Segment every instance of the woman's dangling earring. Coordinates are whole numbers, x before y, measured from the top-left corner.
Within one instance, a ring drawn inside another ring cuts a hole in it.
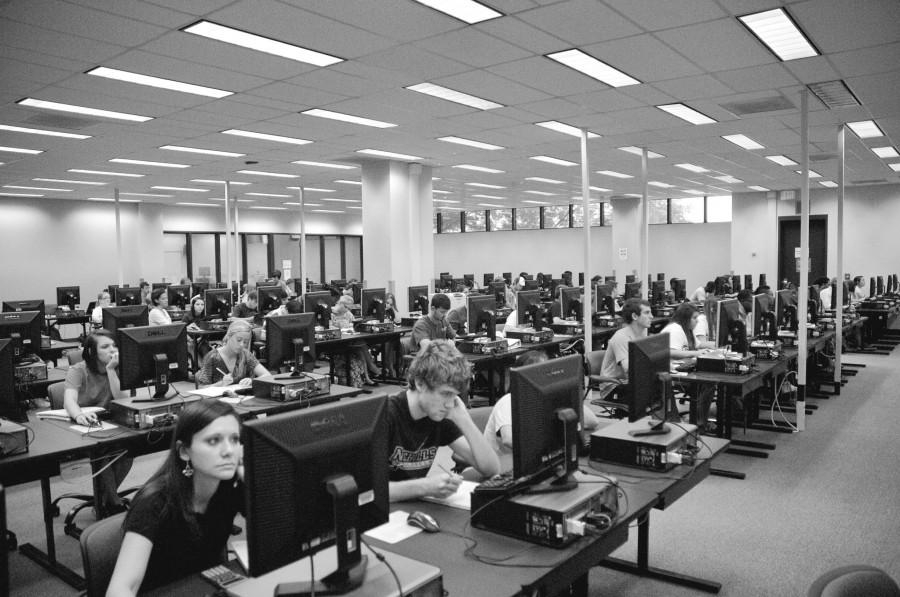
[[[185,466],[182,471],[182,474],[186,477],[190,478],[194,475],[194,470],[189,460],[185,462]]]

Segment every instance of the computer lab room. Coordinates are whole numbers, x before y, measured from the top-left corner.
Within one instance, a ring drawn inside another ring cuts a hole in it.
[[[8,0],[0,3],[0,535],[0,594],[21,597],[52,595],[654,596],[813,597],[900,596],[900,482],[894,461],[900,358],[900,234],[900,4],[894,0],[158,0]]]

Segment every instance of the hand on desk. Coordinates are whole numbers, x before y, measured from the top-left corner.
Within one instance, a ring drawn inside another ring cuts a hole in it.
[[[442,472],[444,473],[426,476],[423,480],[425,484],[424,491],[426,496],[445,498],[456,492],[462,480],[462,477],[453,473]]]
[[[83,413],[83,412],[73,419],[78,424],[87,427],[91,427],[95,425],[99,425],[99,420],[96,414],[92,413]]]

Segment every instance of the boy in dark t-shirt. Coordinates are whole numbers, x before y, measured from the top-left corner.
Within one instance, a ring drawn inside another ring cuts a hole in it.
[[[450,341],[435,340],[422,349],[408,369],[409,390],[388,398],[387,415],[389,431],[389,450],[390,498],[392,502],[428,496],[445,497],[455,492],[461,480],[459,476],[448,472],[427,476],[439,446],[446,445],[483,475],[490,476],[499,473],[499,461],[479,430],[475,425],[459,395],[466,392],[470,374],[470,365]]]

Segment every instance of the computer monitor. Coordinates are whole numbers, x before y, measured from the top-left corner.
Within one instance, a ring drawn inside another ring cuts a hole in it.
[[[274,372],[285,366],[292,367],[291,376],[301,377],[303,371],[311,372],[314,368],[316,359],[314,330],[315,326],[315,313],[296,313],[282,316],[274,316],[265,318],[266,335],[266,352],[268,368]]]
[[[111,299],[115,297],[115,290],[120,287],[119,285],[115,284],[109,284],[107,287],[107,291],[109,292]],[[124,287],[128,287],[128,285],[124,285]]]
[[[210,287],[210,282],[206,281],[196,281],[192,283],[192,296],[197,295],[202,295],[204,291]]]
[[[361,553],[360,539],[362,532],[389,521],[388,433],[384,396],[369,396],[322,405],[245,422],[242,433],[245,474],[247,544],[250,576],[259,576],[337,544],[337,570],[324,577],[315,588],[315,594],[339,594],[353,589],[363,583],[367,561]],[[281,583],[274,594],[310,594],[313,588],[307,583]]]
[[[582,299],[583,289],[580,287],[560,287],[559,291],[560,309],[560,318],[567,319],[574,318],[576,321],[583,322],[583,312]]]
[[[878,294],[877,292],[876,281],[875,277],[870,277],[869,280],[869,290],[870,288],[869,298],[873,298]]]
[[[668,433],[669,427],[665,424],[670,406],[671,379],[669,375],[670,363],[669,333],[661,333],[631,341],[628,345],[629,368],[628,375],[628,401],[629,421],[634,422],[650,414],[651,418],[649,428],[629,431],[630,435],[637,436],[658,433]]]
[[[507,285],[511,285],[512,283],[512,273],[510,272],[503,272],[501,276]]]
[[[74,311],[81,303],[80,296],[80,286],[64,286],[60,287],[56,287],[56,299],[58,307],[67,307],[70,311]]]
[[[641,292],[641,282],[626,282],[625,286],[624,297],[625,301],[630,298],[640,298]]]
[[[753,290],[752,275],[748,274],[745,274],[743,278],[744,282],[743,287],[749,290]]]
[[[780,329],[784,329],[796,332],[798,328],[797,306],[795,296],[795,291],[790,289],[783,289],[776,292],[776,316],[777,324]]]
[[[741,317],[740,310],[740,302],[736,299],[723,299],[717,303],[717,323],[716,346],[721,347],[729,347],[734,351],[743,354],[747,352],[747,334],[745,324]]]
[[[650,303],[656,305],[662,305],[666,303],[666,285],[665,280],[655,280],[651,282],[650,289]]]
[[[13,339],[4,338],[0,340],[0,417],[18,422],[27,422],[27,411],[20,402],[16,390],[14,367],[14,348]]]
[[[361,292],[361,316],[363,320],[375,320],[379,322],[383,322],[386,297],[386,292],[385,288],[364,288]]]
[[[453,280],[452,275],[443,273],[439,275],[440,284],[440,288],[444,290],[452,290],[453,286]]]
[[[2,312],[13,312],[36,311],[40,313],[42,320],[45,313],[45,303],[43,299],[31,299],[27,300],[17,300],[3,301],[2,306]]]
[[[596,284],[594,287],[594,297],[593,312],[615,317],[615,294],[614,285],[610,284]]]
[[[203,294],[206,307],[206,313],[207,317],[212,318],[228,319],[231,315],[233,307],[233,298],[231,290],[227,288],[214,288],[212,289],[206,289]]]
[[[117,334],[119,353],[119,376],[122,390],[132,390],[151,385],[155,386],[154,400],[165,400],[170,382],[187,380],[188,367],[187,340],[186,326],[183,322],[167,325],[118,328]]]
[[[411,312],[419,311],[423,316],[429,312],[428,289],[427,285],[408,286],[407,299],[408,297],[408,310]]]
[[[552,317],[547,322],[549,311],[543,307],[541,300],[541,290],[523,290],[518,293],[517,306],[517,321],[520,326],[528,326],[533,328],[538,331],[542,330],[544,325],[552,323]]]
[[[740,292],[742,288],[741,281],[741,275],[731,275],[731,291],[734,293]]]
[[[506,306],[506,283],[502,281],[491,282],[490,289],[491,293],[495,301],[495,306],[498,308]]]
[[[604,279],[604,283],[606,284],[610,284],[614,285],[618,282],[617,281],[615,276],[605,276]]]
[[[808,287],[807,315],[809,323],[817,323],[819,315],[819,309],[821,305],[821,298],[818,286],[812,285]]]
[[[585,282],[585,276],[584,272],[579,272],[578,277],[579,282],[579,286],[584,286]]]
[[[625,279],[626,283],[632,283],[636,282],[636,276],[632,274],[627,274]]]
[[[11,347],[13,362],[18,363],[28,355],[39,353],[41,348],[41,325],[44,319],[44,311],[11,311],[0,313],[0,338],[7,338],[11,340]]]
[[[114,334],[120,329],[138,326],[149,326],[149,310],[147,305],[128,305],[130,306],[102,307],[102,317],[103,327]]]
[[[120,306],[137,305],[141,305],[141,292],[139,287],[115,287],[113,297],[113,304]]]
[[[169,286],[169,283],[163,282],[154,282],[152,283],[151,284],[151,293],[154,289],[155,290]]]
[[[579,430],[582,418],[582,404],[583,365],[580,355],[570,355],[559,358],[510,369],[510,383],[513,448],[513,474],[515,478],[530,477],[536,482],[555,476],[553,483],[563,488],[575,487],[571,476],[578,468],[578,454],[580,442]]]
[[[665,273],[657,273],[657,281],[661,281],[665,282],[666,278],[666,277]]]
[[[183,310],[190,304],[191,294],[191,285],[168,285],[167,290],[168,304],[170,308],[177,308]]]
[[[279,286],[257,286],[258,303],[259,313],[266,314],[281,306],[282,300],[286,298],[286,292]]]
[[[488,338],[492,341],[496,339],[496,302],[494,297],[489,295],[469,295],[467,298],[467,305],[468,329],[469,333],[480,334],[486,334]]]
[[[879,296],[885,294],[885,285],[883,276],[879,275],[876,279],[876,295]]]
[[[526,279],[525,281],[524,290],[537,290],[541,287],[536,279]]]
[[[465,289],[465,284],[463,278],[453,278],[450,288],[451,292],[463,292]]]
[[[686,280],[682,278],[672,278],[670,282],[670,287],[673,293],[674,301],[677,302],[682,302],[686,300]]]
[[[307,292],[303,297],[304,312],[309,313],[314,313],[316,317],[316,325],[325,328],[329,327],[331,315],[331,308],[335,303],[337,299],[329,292],[325,291],[323,292]]]
[[[731,293],[731,277],[727,275],[717,276],[714,283],[715,285],[715,290],[714,292],[716,296],[720,296]]]
[[[492,273],[484,273],[483,276],[483,282],[482,287],[485,288],[489,288],[494,279],[494,274]]]
[[[752,312],[753,330],[749,331],[750,335],[755,338],[777,340],[777,323],[775,315],[771,307],[771,298],[768,294],[762,293],[753,296],[753,308]]]
[[[465,286],[469,287],[474,285],[475,278],[475,274],[464,274],[462,279]]]

